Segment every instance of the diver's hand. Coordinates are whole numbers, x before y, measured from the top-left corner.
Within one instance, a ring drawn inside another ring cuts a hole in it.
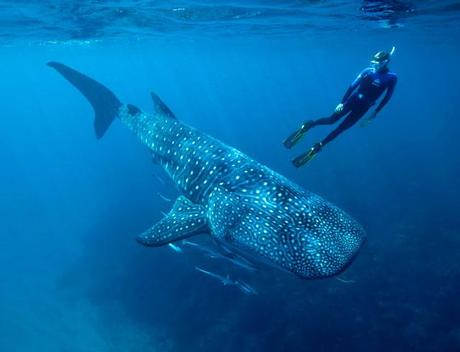
[[[377,111],[373,111],[370,116],[362,120],[360,127],[364,128],[368,126],[375,118],[376,117],[378,112]]]
[[[342,103],[341,103],[337,105],[335,109],[335,112],[338,113],[342,112],[344,108],[344,104]]]

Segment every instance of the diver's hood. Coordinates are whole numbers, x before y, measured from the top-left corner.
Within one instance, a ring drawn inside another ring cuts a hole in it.
[[[382,51],[380,51],[376,53],[371,61],[371,64],[374,69],[379,70],[386,66],[390,62],[393,55],[395,51],[395,47],[393,46],[390,52]]]

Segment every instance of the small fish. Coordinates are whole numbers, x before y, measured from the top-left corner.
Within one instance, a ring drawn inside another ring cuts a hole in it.
[[[212,258],[219,258],[223,257],[223,255],[212,249],[206,246],[204,246],[194,242],[186,240],[183,240],[182,243],[183,245],[187,245],[191,247],[193,247],[199,250],[204,253],[208,256]]]
[[[185,245],[187,245],[195,247],[201,247],[200,245],[194,242],[190,241],[184,239],[183,241],[182,239],[182,244]]]
[[[191,241],[183,240],[182,243],[189,246],[193,247],[201,251],[210,258],[215,259],[220,259],[229,261],[233,264],[251,272],[257,271],[257,269],[248,261],[244,258],[236,254],[229,252],[223,254],[210,248]]]
[[[158,192],[157,193],[160,197],[161,198],[166,201],[168,202],[172,202],[173,201],[169,198],[165,196]]]
[[[248,271],[253,272],[257,271],[257,267],[256,269],[251,263],[247,261],[243,258],[239,256],[232,257],[226,256],[222,256],[222,258],[227,260],[234,264],[235,265],[240,267]]]
[[[235,284],[241,291],[247,294],[256,295],[258,295],[258,291],[254,288],[248,284],[241,280],[236,280]]]
[[[195,269],[218,280],[225,286],[237,285],[236,284],[236,282],[232,280],[228,274],[225,276],[220,275],[215,273],[210,272],[195,266]]]
[[[168,246],[170,248],[174,251],[178,253],[182,253],[183,252],[182,248],[181,248],[178,246],[172,243],[169,243]]]
[[[337,276],[335,276],[335,279],[343,283],[350,284],[352,284],[356,282],[355,280],[349,280],[343,279]]]

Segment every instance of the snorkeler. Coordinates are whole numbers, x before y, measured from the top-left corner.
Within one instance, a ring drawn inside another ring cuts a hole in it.
[[[352,126],[363,117],[366,112],[373,106],[381,95],[386,91],[385,96],[377,107],[367,119],[363,121],[362,126],[365,127],[371,122],[388,102],[392,95],[397,81],[397,77],[395,73],[389,71],[388,65],[395,50],[394,46],[390,52],[381,51],[375,54],[371,62],[371,66],[363,70],[352,83],[346,92],[340,104],[339,103],[331,116],[315,120],[310,120],[303,123],[300,128],[286,139],[283,143],[286,148],[290,149],[300,141],[307,131],[316,126],[334,124],[347,114],[343,122],[322,141],[313,145],[308,151],[295,158],[292,162],[297,167],[301,167],[316,156],[322,149],[327,144],[337,137],[338,135]]]

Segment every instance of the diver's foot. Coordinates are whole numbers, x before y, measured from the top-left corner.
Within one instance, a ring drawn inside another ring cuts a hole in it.
[[[322,143],[315,143],[317,144],[313,145],[311,149],[305,153],[297,157],[292,161],[295,167],[299,168],[300,167],[304,165],[308,162],[310,161],[321,151],[322,147]]]
[[[308,130],[313,126],[313,121],[306,121],[297,131],[292,134],[286,139],[283,142],[284,146],[289,149],[290,149],[296,145],[303,137]]]

